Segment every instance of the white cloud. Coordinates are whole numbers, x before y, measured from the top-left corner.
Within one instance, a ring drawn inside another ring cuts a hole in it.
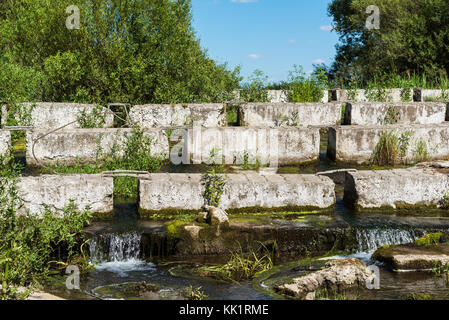
[[[312,61],[313,63],[320,64],[325,62],[325,60],[321,59],[316,59]]]
[[[231,0],[231,2],[236,3],[249,3],[258,2],[258,0]]]
[[[256,60],[261,58],[263,57],[259,54],[250,54],[248,57],[251,59]]]
[[[325,31],[330,31],[334,28],[330,25],[322,25],[324,26],[320,26],[320,30]]]
[[[288,42],[292,44],[297,43],[297,40],[295,40],[291,39],[293,40],[288,40]]]

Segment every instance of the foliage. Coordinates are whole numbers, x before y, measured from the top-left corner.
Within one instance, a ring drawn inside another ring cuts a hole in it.
[[[39,216],[34,213],[27,212],[19,215],[17,210],[23,202],[18,195],[17,187],[18,165],[12,164],[1,169],[0,174],[1,178],[0,199],[0,216],[2,220],[0,227],[0,280],[2,284],[2,299],[17,298],[17,286],[29,285],[48,274],[51,259],[63,260],[69,262],[75,260],[79,261],[86,260],[79,257],[83,238],[82,230],[92,217],[87,207],[84,211],[78,211],[72,200],[61,212],[56,213],[47,206]],[[4,160],[12,160],[1,158],[0,162]]]
[[[440,207],[443,209],[449,209],[449,192],[447,192],[443,197],[442,201],[441,199]]]
[[[207,299],[208,296],[201,290],[203,288],[201,287],[196,288],[191,285],[190,285],[188,289],[187,296],[186,298],[189,300],[203,300]]]
[[[440,277],[444,275],[447,281],[449,280],[448,275],[449,277],[449,263],[444,263],[444,264],[440,261],[434,261],[434,267],[432,268],[432,272],[435,276]]]
[[[243,162],[240,166],[242,170],[252,170],[259,171],[262,166],[262,164],[259,157],[255,157],[255,163],[252,163],[253,162],[251,158],[251,163],[250,162],[250,155],[248,151],[245,151],[243,154]]]
[[[102,106],[96,105],[92,110],[91,112],[87,112],[86,108],[82,110],[77,118],[78,124],[80,128],[103,128],[105,124],[105,112]]]
[[[265,246],[261,245],[262,253],[258,253],[252,250],[247,254],[244,253],[241,247],[238,252],[231,252],[231,256],[226,264],[219,266],[202,267],[197,271],[202,274],[213,277],[220,280],[239,282],[243,280],[249,280],[254,278],[258,273],[272,269],[274,264],[273,265],[274,250],[276,246],[276,242],[271,253]]]
[[[205,203],[210,206],[218,207],[228,178],[220,174],[224,171],[224,166],[222,163],[222,159],[219,159],[219,163],[215,162],[221,155],[217,149],[213,148],[210,153],[205,174],[202,174],[201,180],[202,184],[205,188],[203,192],[203,196]]]
[[[410,293],[412,294],[408,294],[403,297],[403,300],[434,300],[434,297],[430,296],[432,295],[424,294],[420,294]]]
[[[405,79],[427,76],[426,84],[436,83],[440,77],[447,77],[449,68],[449,51],[447,45],[449,41],[449,8],[445,0],[393,0],[389,1],[377,0],[334,0],[329,4],[328,13],[333,19],[334,30],[338,33],[340,42],[337,46],[337,55],[330,71],[333,80],[338,84],[342,85],[348,83],[355,74],[365,84],[376,76],[382,75],[386,79],[392,75]],[[366,22],[368,15],[365,10],[371,5],[379,6],[380,12],[380,29],[366,29]],[[406,86],[395,86],[400,89]]]
[[[288,98],[290,102],[320,102],[324,95],[323,91],[327,85],[327,77],[324,70],[319,68],[316,69],[315,73],[307,77],[301,66],[293,65],[293,70],[289,72],[287,88],[289,89]]]
[[[0,2],[0,85],[0,101],[69,101],[91,103],[123,102],[137,104],[147,103],[214,102],[229,100],[233,89],[237,88],[240,80],[238,67],[230,71],[225,64],[218,64],[209,57],[206,51],[202,49],[192,27],[191,5],[189,0],[159,0],[155,1],[133,0],[126,1],[114,0],[98,1],[64,0],[56,2],[52,0],[19,0]],[[80,29],[68,30],[65,23],[69,15],[64,11],[70,5],[76,5],[80,10]]]
[[[315,296],[314,300],[357,300],[358,296],[354,296],[350,298],[347,295],[344,291],[340,293],[335,289],[331,291],[330,293],[328,289],[324,288],[325,289],[320,289],[316,291],[315,292]]]
[[[428,246],[434,244],[438,244],[443,236],[443,234],[441,233],[430,233],[416,240],[415,241],[414,243],[419,246]]]
[[[247,83],[242,86],[243,88],[240,92],[240,100],[247,102],[269,102],[268,93],[266,89],[268,78],[261,70],[255,70],[249,78],[249,83]]]
[[[378,142],[372,155],[371,162],[377,165],[382,166],[388,165],[390,166],[394,166],[400,162],[400,161],[407,153],[412,133],[408,131],[403,132],[399,137],[394,131],[386,131],[382,132]]]
[[[50,173],[69,174],[80,173],[91,174],[100,173],[105,171],[126,170],[156,172],[160,170],[165,160],[165,155],[154,155],[151,151],[155,141],[149,136],[145,135],[145,131],[137,127],[132,130],[131,134],[125,133],[123,141],[118,138],[114,143],[110,151],[104,152],[99,145],[95,163],[84,163],[80,160],[75,161],[75,163],[70,165],[55,164],[47,166],[49,170],[43,169],[43,173]],[[114,179],[114,193],[117,197],[128,198],[134,198],[137,193],[137,181],[133,178],[124,178],[120,177]]]
[[[389,106],[387,110],[387,112],[383,119],[380,119],[380,123],[383,125],[389,125],[396,124],[399,120],[399,111],[395,111],[397,110],[393,107],[395,106]]]
[[[418,162],[424,162],[429,160],[429,153],[428,151],[427,144],[423,139],[419,139],[416,144],[415,155],[415,161]]]

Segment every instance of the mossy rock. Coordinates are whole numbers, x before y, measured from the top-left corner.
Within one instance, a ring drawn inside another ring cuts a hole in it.
[[[407,244],[386,246],[377,249],[370,259],[385,263],[389,267],[395,270],[423,270],[432,269],[436,262],[449,263],[449,244],[440,244],[418,245],[414,243]]]

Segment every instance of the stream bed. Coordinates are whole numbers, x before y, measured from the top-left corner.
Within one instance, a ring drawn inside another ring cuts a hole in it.
[[[283,256],[277,258],[275,264],[279,271],[266,279],[234,283],[221,282],[210,278],[195,276],[188,272],[182,272],[199,266],[225,263],[227,258],[222,255],[177,256],[149,254],[143,250],[145,238],[164,239],[163,222],[140,220],[126,213],[132,212],[132,206],[115,208],[120,212],[115,220],[106,222],[94,222],[87,228],[86,233],[91,239],[89,247],[90,261],[95,269],[81,278],[80,290],[66,290],[65,285],[66,276],[56,276],[44,286],[47,292],[69,299],[186,299],[186,293],[197,287],[211,300],[258,300],[283,298],[272,293],[268,288],[267,279],[287,274],[297,269],[288,267],[292,262],[304,258],[303,254]],[[370,257],[377,248],[383,245],[409,243],[430,232],[449,231],[449,217],[436,214],[424,215],[371,214],[369,213],[357,214],[347,209],[339,198],[333,213],[323,215],[319,214],[279,216],[272,214],[251,218],[260,224],[267,225],[289,232],[305,232],[311,227],[314,232],[320,230],[342,234],[341,230],[352,239],[351,245],[344,248],[344,253],[333,258],[357,257],[367,264],[372,264]],[[439,299],[447,298],[449,287],[445,279],[436,277],[430,272],[393,272],[380,265],[380,290],[359,290],[353,299],[402,299],[411,294],[426,294]],[[157,286],[157,294],[141,294],[138,284],[144,282]],[[233,224],[247,223],[248,217],[232,217]]]

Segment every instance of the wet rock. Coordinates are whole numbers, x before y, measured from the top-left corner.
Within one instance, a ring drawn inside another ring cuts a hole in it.
[[[222,209],[211,206],[206,205],[202,207],[206,212],[207,217],[206,218],[206,222],[212,225],[217,225],[219,226],[224,225],[228,226],[229,224],[229,219],[227,213]]]
[[[396,270],[411,270],[430,269],[434,267],[436,263],[443,263],[441,264],[449,263],[449,245],[445,244],[435,244],[424,246],[420,246],[416,244],[405,244],[401,245],[386,246],[379,248],[373,255],[371,259],[385,263],[389,267]]]
[[[372,276],[372,272],[369,271],[364,263],[358,259],[352,258],[347,258],[349,259],[333,260],[326,263],[322,269],[294,279],[289,283],[277,285],[273,288],[279,293],[299,299],[311,299],[315,291],[323,289],[341,290],[353,287],[365,285],[367,280]]]

